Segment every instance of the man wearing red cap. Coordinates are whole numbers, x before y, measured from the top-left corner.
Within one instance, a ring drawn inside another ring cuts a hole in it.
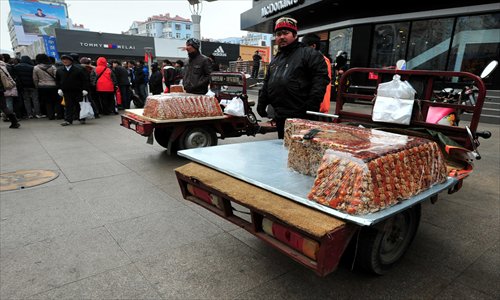
[[[319,111],[320,105],[324,97],[329,80],[327,66],[321,53],[299,42],[297,36],[297,21],[289,17],[282,17],[275,22],[275,40],[279,47],[279,51],[271,62],[262,88],[259,93],[257,111],[261,117],[267,117],[266,108],[270,104],[275,110],[275,118],[278,134],[278,138],[283,139],[284,135],[284,123],[287,118],[310,118],[305,111]]]

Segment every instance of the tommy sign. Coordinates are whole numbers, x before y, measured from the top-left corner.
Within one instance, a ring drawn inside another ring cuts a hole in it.
[[[136,46],[132,45],[123,45],[108,43],[98,43],[84,42],[80,42],[80,46],[83,47],[101,48],[110,49],[118,49],[131,50],[135,50],[136,48]]]
[[[296,6],[303,3],[305,1],[303,0],[281,0],[274,2],[265,6],[261,8],[261,17],[267,17],[273,15],[291,7]]]

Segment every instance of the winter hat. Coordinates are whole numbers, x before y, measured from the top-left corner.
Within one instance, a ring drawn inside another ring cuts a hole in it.
[[[190,45],[196,49],[198,50],[200,47],[200,41],[198,39],[194,38],[191,38],[186,41],[186,45]]]
[[[64,59],[68,59],[73,62],[74,60],[72,56],[67,54],[63,54],[60,58],[62,59],[60,60]]]
[[[294,19],[289,17],[282,17],[278,19],[275,24],[274,32],[281,30],[288,30],[296,34],[298,30],[297,23],[298,22]]]

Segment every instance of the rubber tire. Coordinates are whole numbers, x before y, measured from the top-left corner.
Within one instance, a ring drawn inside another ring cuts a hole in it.
[[[248,120],[251,124],[257,124],[257,119],[254,113],[253,112],[249,112],[247,116]]]
[[[169,140],[171,135],[171,130],[168,128],[155,128],[154,131],[154,137],[157,143],[161,146],[168,149]]]
[[[217,135],[214,129],[209,127],[193,127],[187,129],[181,136],[179,140],[179,149],[189,149],[205,147],[213,146],[217,145],[218,141]]]
[[[361,268],[367,271],[378,275],[382,275],[386,273],[395,265],[399,262],[411,244],[416,234],[420,222],[421,210],[420,204],[418,204],[392,217],[388,220],[378,226],[364,227],[361,230],[357,247],[357,254],[356,265]]]

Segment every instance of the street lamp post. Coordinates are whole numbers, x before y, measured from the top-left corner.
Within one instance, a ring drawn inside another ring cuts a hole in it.
[[[201,33],[200,26],[201,20],[202,4],[202,0],[188,0],[189,4],[190,4],[190,8],[192,15],[191,15],[193,23],[193,37],[199,40],[201,40]]]

